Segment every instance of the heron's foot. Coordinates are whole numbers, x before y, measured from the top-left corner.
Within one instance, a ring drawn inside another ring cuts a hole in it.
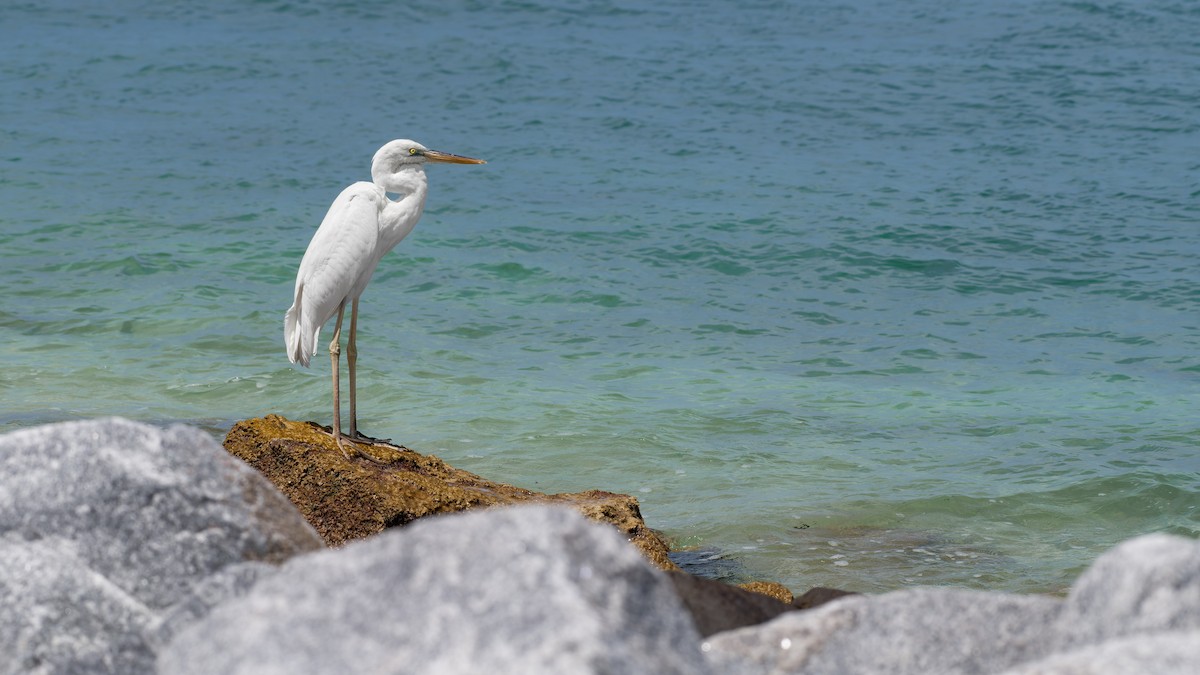
[[[352,439],[340,433],[335,427],[322,425],[311,421],[307,423],[315,429],[331,436],[340,451],[347,460],[351,460],[359,454]]]
[[[391,439],[370,437],[356,430],[351,432],[348,437],[355,442],[373,445],[395,445],[391,443]]]
[[[334,431],[332,427],[309,422],[311,425],[332,437],[345,458],[350,461],[360,457],[376,464],[385,465],[391,464],[392,460],[381,459],[365,452],[358,445],[396,447],[390,443],[390,439],[376,439],[357,432],[351,435],[342,434]]]
[[[364,435],[356,429],[351,432],[348,438],[357,444],[362,444],[368,446],[375,446],[390,449],[397,447],[390,443],[390,439],[378,439]],[[391,464],[392,460],[379,458],[365,451],[361,448],[358,448],[358,455],[376,464],[383,465]]]
[[[337,433],[333,433],[334,440],[344,456],[346,460],[350,461],[360,454],[354,446],[354,441],[347,437]]]

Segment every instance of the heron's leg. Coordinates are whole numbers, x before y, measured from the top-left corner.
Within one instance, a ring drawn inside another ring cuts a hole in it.
[[[356,374],[357,352],[356,343],[357,327],[358,299],[353,299],[351,309],[350,329],[347,348],[347,355],[349,376],[350,402],[350,427],[348,437],[354,440],[369,443],[386,443],[391,439],[377,439],[362,434],[357,427],[356,404]]]
[[[349,434],[350,438],[356,438],[360,435],[357,428],[356,401],[356,373],[357,353],[356,342],[357,320],[359,299],[355,297],[352,301],[350,327],[347,348],[347,355],[349,379],[349,403],[350,421]]]
[[[337,320],[329,349],[332,367],[333,417],[332,434],[335,442],[347,460],[351,458],[344,445],[341,435],[339,378],[340,364],[339,360],[340,348],[340,333],[343,320],[345,301],[343,300],[338,309]]]

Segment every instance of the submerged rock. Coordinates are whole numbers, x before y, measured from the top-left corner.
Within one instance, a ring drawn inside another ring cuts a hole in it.
[[[327,432],[311,423],[296,422],[274,415],[235,423],[224,441],[226,449],[258,470],[287,495],[329,545],[336,546],[435,514],[450,513],[476,508],[523,503],[543,503],[569,506],[591,519],[613,525],[654,564],[663,569],[677,569],[668,557],[668,547],[660,536],[644,524],[636,497],[596,490],[579,493],[550,495],[492,481],[451,466],[434,456],[423,455],[403,447],[386,444],[359,447],[375,459],[346,460]]]
[[[207,433],[179,425],[163,429],[116,418],[93,421],[60,423],[0,435],[0,655],[0,673],[37,672],[146,672],[156,649],[181,626],[204,614],[216,603],[243,590],[276,565],[297,554],[322,548],[322,541],[282,495],[260,475],[229,456]]]
[[[710,673],[700,650],[700,640],[664,575],[650,566],[610,528],[599,526],[564,508],[523,506],[433,518],[336,549],[294,559],[243,597],[228,602],[181,633],[162,654],[159,671],[174,673],[455,673]]]

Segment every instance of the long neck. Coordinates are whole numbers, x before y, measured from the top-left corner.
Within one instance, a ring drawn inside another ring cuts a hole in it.
[[[427,181],[423,167],[419,163],[403,164],[395,172],[388,172],[377,166],[373,167],[372,174],[372,181],[389,193],[397,193],[403,198],[409,195],[418,194],[423,201],[427,185]]]
[[[388,193],[395,193],[399,195],[398,199],[388,201],[381,214],[381,236],[387,249],[393,246],[410,233],[422,214],[427,192],[427,180],[421,165],[404,166],[394,173],[373,176],[373,182]]]

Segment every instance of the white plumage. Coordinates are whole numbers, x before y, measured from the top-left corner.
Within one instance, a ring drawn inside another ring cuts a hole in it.
[[[350,381],[350,439],[371,441],[357,432],[355,403],[356,331],[358,302],[381,258],[411,232],[422,214],[427,193],[427,181],[423,165],[428,162],[483,164],[481,160],[430,150],[415,141],[402,139],[389,142],[375,153],[371,168],[372,182],[357,182],[344,189],[334,201],[311,241],[298,269],[293,303],[285,315],[284,339],[289,361],[307,366],[316,351],[321,327],[337,314],[337,325],[330,348],[333,371],[334,413],[333,436],[348,457],[340,432],[340,403],[338,393],[340,327],[346,303],[351,302],[351,328],[347,346]],[[387,193],[397,193],[398,199],[390,200]]]

